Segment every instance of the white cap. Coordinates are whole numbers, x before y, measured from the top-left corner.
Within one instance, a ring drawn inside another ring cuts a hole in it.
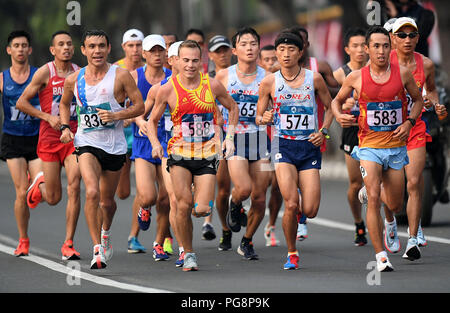
[[[166,49],[166,46],[164,38],[160,35],[154,34],[150,35],[148,35],[143,41],[143,50],[146,51],[150,51],[154,46],[158,45],[165,49]]]
[[[395,33],[402,27],[405,26],[411,26],[418,30],[418,28],[416,22],[415,23],[414,19],[407,17],[399,17],[394,23],[392,28],[392,32]]]
[[[178,53],[179,47],[183,41],[179,41],[174,43],[169,47],[168,52],[168,58],[170,58],[172,56],[178,56]]]
[[[393,18],[389,19],[384,25],[383,28],[385,28],[388,32],[392,32],[393,25],[397,19],[398,18]]]
[[[129,41],[142,41],[144,40],[144,36],[142,32],[136,29],[130,29],[124,33],[123,38],[122,44],[124,44]]]

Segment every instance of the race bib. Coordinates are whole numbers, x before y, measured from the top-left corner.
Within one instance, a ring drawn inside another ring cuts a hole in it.
[[[394,130],[403,123],[402,108],[402,103],[399,99],[395,101],[383,102],[369,102],[367,105],[367,121],[370,130],[377,131],[392,131]]]
[[[172,121],[170,112],[168,108],[166,108],[166,110],[164,112],[164,123],[165,131],[170,132],[172,132],[173,127],[173,123]]]
[[[313,108],[311,107],[285,105],[280,107],[280,114],[279,129],[281,134],[289,136],[308,136],[315,131],[315,121]]]
[[[213,138],[215,133],[214,129],[214,125],[213,118],[214,117],[213,113],[201,113],[197,114],[187,114],[183,116],[181,125],[182,129],[182,133],[183,139],[187,142],[205,142]]]
[[[258,97],[256,96],[250,95],[236,94],[231,95],[238,105],[239,111],[239,120],[240,122],[251,123],[255,124],[256,112],[256,107],[258,99]]]
[[[106,123],[101,120],[98,114],[97,108],[109,111],[111,111],[111,107],[109,103],[103,103],[101,104],[84,107],[77,106],[78,120],[78,126],[85,132],[96,131],[106,129],[110,129],[116,127],[113,121]]]
[[[59,107],[62,96],[63,95],[54,95],[53,97],[51,111],[51,115],[56,116],[60,116],[60,112]],[[76,100],[76,99],[74,96],[70,107],[70,120],[77,120]]]

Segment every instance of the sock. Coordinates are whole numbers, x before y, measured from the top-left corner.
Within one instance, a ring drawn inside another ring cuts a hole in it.
[[[297,255],[298,257],[299,254],[297,250],[294,252],[288,252],[288,256],[295,255]]]
[[[104,230],[102,226],[102,231],[101,229],[102,235],[109,236],[110,234],[110,230]]]
[[[301,224],[305,224],[306,220],[307,220],[307,216],[303,214],[302,214],[300,218],[299,224],[300,223]]]
[[[388,226],[392,226],[396,225],[396,220],[395,215],[392,222],[388,222],[385,218],[385,224],[390,225]]]
[[[159,243],[155,241],[154,243],[153,241],[153,247],[158,246],[156,245],[161,245]]]
[[[383,258],[383,257],[387,259],[387,255],[386,251],[383,251],[376,254],[376,260],[379,260]]]

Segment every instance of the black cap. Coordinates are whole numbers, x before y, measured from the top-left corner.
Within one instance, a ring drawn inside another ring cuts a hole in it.
[[[212,52],[216,51],[219,47],[224,46],[231,48],[231,43],[227,37],[220,35],[216,35],[210,39],[208,46],[208,50],[211,52]]]

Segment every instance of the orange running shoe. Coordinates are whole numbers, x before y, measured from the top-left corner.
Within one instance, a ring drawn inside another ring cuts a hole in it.
[[[40,203],[42,199],[42,195],[39,186],[42,183],[44,183],[44,177],[43,172],[39,172],[35,178],[33,182],[29,187],[27,191],[27,202],[28,206],[32,209],[36,208],[39,203]]]
[[[28,256],[29,252],[29,244],[30,246],[29,238],[20,238],[19,241],[19,243],[15,251],[14,250],[14,255],[17,257],[24,256]]]
[[[71,240],[66,240],[62,246],[61,250],[62,254],[62,260],[79,260],[80,258],[80,253],[75,250],[73,246],[73,241]]]

